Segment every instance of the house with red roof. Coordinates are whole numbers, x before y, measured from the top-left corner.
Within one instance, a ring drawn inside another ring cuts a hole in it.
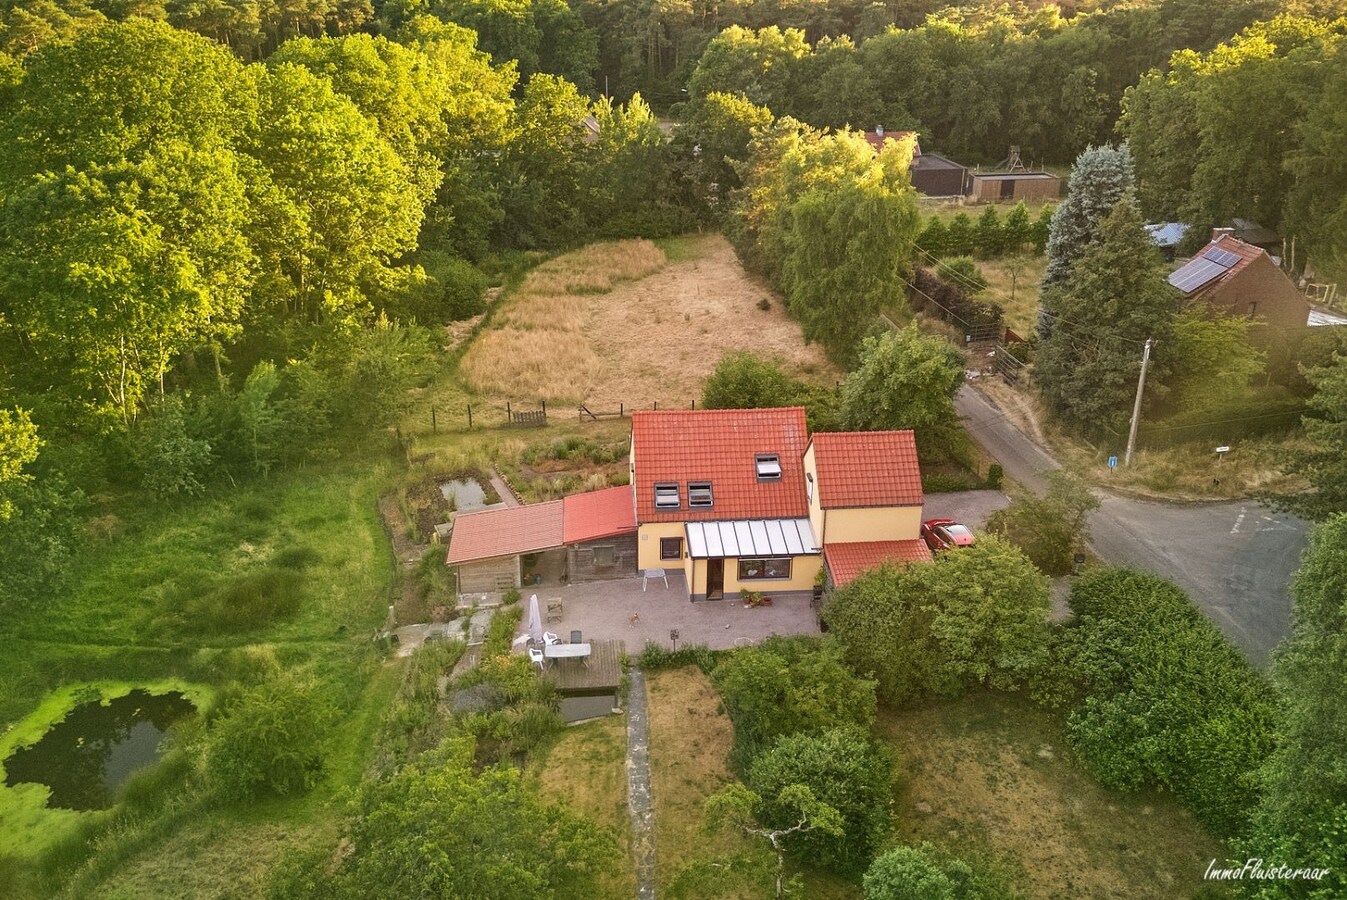
[[[1265,250],[1236,238],[1232,229],[1216,229],[1210,242],[1192,258],[1169,275],[1168,282],[1182,293],[1187,304],[1201,303],[1218,314],[1247,317],[1255,320],[1265,339],[1281,331],[1301,329],[1312,325],[1310,302]]]
[[[919,535],[924,497],[913,432],[808,433],[803,407],[773,409],[644,411],[633,412],[628,485],[568,497],[560,501],[462,514],[455,521],[446,562],[458,566],[460,592],[492,592],[519,586],[521,554],[564,548],[569,581],[660,570],[668,575],[682,575],[688,598],[708,601],[752,590],[768,596],[809,595],[824,579],[838,586],[881,564],[930,560],[930,554]]]

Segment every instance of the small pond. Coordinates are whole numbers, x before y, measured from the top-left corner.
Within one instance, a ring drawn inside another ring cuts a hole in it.
[[[479,482],[473,479],[454,479],[440,485],[440,489],[447,502],[453,503],[456,510],[461,512],[485,508],[487,506],[485,491]]]
[[[152,694],[140,689],[105,703],[95,700],[76,706],[63,720],[51,727],[36,744],[18,749],[4,762],[7,786],[28,782],[44,784],[51,790],[47,806],[78,810],[104,809],[113,804],[118,787],[135,772],[158,759],[164,734],[171,725],[196,711],[194,705],[180,691]]]
[[[587,692],[574,693],[568,692],[561,697],[560,706],[561,717],[568,724],[609,715],[616,706],[618,701],[612,690],[591,693]]]

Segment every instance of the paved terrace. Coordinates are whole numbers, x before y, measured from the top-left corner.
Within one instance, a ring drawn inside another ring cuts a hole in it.
[[[537,589],[545,629],[568,641],[571,630],[580,630],[584,641],[622,641],[628,654],[637,655],[648,641],[670,647],[670,629],[679,630],[679,646],[702,643],[713,649],[726,649],[758,642],[772,635],[819,634],[817,619],[806,598],[776,600],[771,606],[747,608],[735,597],[719,601],[689,602],[682,572],[669,574],[667,590],[662,581],[651,581],[643,593],[641,578],[637,577],[559,586],[543,586]],[[561,600],[564,609],[560,621],[547,622],[547,602]],[[534,588],[525,588],[523,601],[525,612],[520,634],[527,623],[528,598]]]

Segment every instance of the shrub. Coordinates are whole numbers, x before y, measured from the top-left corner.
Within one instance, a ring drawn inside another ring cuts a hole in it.
[[[205,489],[203,479],[212,459],[211,443],[195,436],[188,427],[184,401],[177,395],[170,395],[158,401],[150,415],[138,424],[133,434],[133,450],[143,486],[161,497],[201,495]]]
[[[1048,582],[1019,550],[992,536],[985,536],[972,546],[940,555],[931,565],[886,566],[865,574],[829,595],[822,618],[857,671],[876,679],[880,698],[900,704],[933,696],[954,696],[979,683],[1008,688],[1023,685],[1047,660],[1046,614],[1049,607]]]
[[[849,724],[868,729],[875,717],[875,682],[860,678],[843,662],[840,650],[830,639],[772,637],[756,646],[737,650],[718,665],[712,674],[734,725],[734,748],[732,762],[741,772],[757,752],[779,737],[803,731],[816,731]]]
[[[424,279],[413,285],[389,307],[391,314],[404,319],[413,319],[422,325],[433,326],[471,317],[485,311],[484,296],[487,284],[487,277],[467,261],[439,251],[423,251],[416,256],[425,273]]]
[[[863,869],[888,831],[892,772],[890,763],[865,731],[853,727],[828,730],[818,734],[802,733],[783,737],[753,760],[748,772],[747,785],[764,800],[757,817],[769,828],[787,828],[795,823],[799,812],[774,802],[788,786],[798,784],[808,787],[816,799],[836,809],[844,824],[840,836],[819,832],[802,833],[791,839],[792,849],[808,862],[845,873],[857,873]]]
[[[1123,569],[1100,569],[1081,577],[1074,584],[1069,602],[1079,621],[1068,630],[1068,661],[1082,692],[1068,719],[1068,738],[1089,769],[1106,785],[1120,789],[1152,784],[1172,790],[1209,829],[1226,836],[1242,833],[1257,797],[1256,769],[1273,749],[1276,715],[1269,686],[1177,587],[1157,577]]]
[[[1042,572],[1051,576],[1067,575],[1074,570],[1074,555],[1088,540],[1087,515],[1092,510],[1098,508],[1099,502],[1089,487],[1080,479],[1065,472],[1057,471],[1049,474],[1049,489],[1043,497],[1029,494],[1015,499],[1008,508],[995,512],[987,521],[987,531],[1000,535],[1023,551]]]
[[[894,847],[877,857],[866,872],[862,881],[865,900],[1001,900],[1018,895],[1009,881],[986,866],[972,864],[943,852],[928,842],[915,846]]]
[[[797,393],[796,385],[775,360],[746,351],[725,353],[703,386],[702,405],[708,409],[742,409],[779,407],[794,404]]]
[[[647,642],[638,658],[639,667],[647,672],[678,668],[694,665],[709,673],[713,670],[720,653],[710,650],[705,644],[684,644],[676,650],[668,649],[660,644]]]
[[[986,489],[995,490],[1001,489],[1003,482],[1004,474],[1003,467],[998,463],[990,464],[984,485]]]
[[[988,285],[988,281],[972,258],[965,256],[940,259],[937,269],[938,277],[955,286],[966,295],[975,295],[985,290]]]
[[[488,625],[482,650],[482,658],[485,660],[495,656],[508,654],[519,623],[523,615],[523,607],[517,603],[500,607],[493,615]]]
[[[217,795],[230,803],[267,795],[288,796],[304,793],[315,784],[322,771],[325,751],[324,742],[333,712],[317,693],[313,682],[292,677],[269,680],[244,692],[212,729],[207,758],[207,772]]]

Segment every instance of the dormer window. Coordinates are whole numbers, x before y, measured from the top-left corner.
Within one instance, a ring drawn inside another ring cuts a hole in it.
[[[779,456],[775,454],[757,454],[756,459],[756,473],[759,481],[777,481],[782,479],[782,471]]]
[[[690,508],[709,508],[713,506],[712,489],[711,482],[707,481],[688,483],[688,504]]]
[[[676,509],[680,507],[680,498],[679,487],[677,483],[656,483],[654,487],[654,501],[656,509]]]

